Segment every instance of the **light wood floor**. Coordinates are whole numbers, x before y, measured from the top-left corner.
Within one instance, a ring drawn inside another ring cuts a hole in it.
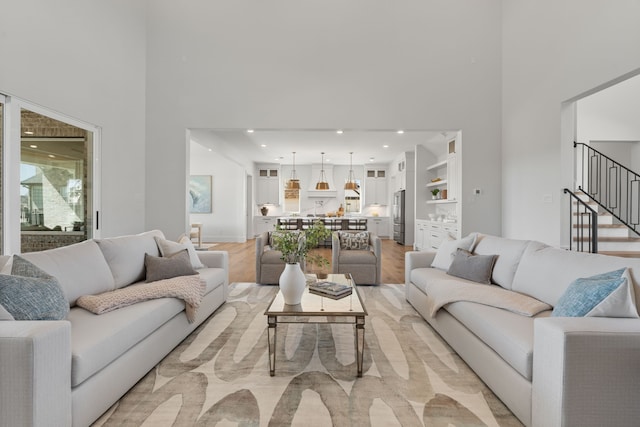
[[[244,243],[218,243],[209,250],[220,250],[229,252],[229,278],[230,282],[255,282],[255,239],[251,239]],[[401,246],[394,241],[387,239],[382,239],[382,283],[397,284],[404,283],[404,253],[413,249],[411,246]],[[331,260],[331,248],[324,248],[319,251],[329,260]]]

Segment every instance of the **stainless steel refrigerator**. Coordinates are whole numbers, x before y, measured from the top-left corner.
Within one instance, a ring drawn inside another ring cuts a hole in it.
[[[394,241],[400,244],[405,245],[405,191],[403,190],[394,193],[393,204],[393,231]]]

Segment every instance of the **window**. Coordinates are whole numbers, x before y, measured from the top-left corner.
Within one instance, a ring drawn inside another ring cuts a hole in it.
[[[98,236],[96,184],[96,165],[94,161],[98,140],[98,129],[7,95],[2,111],[6,122],[1,133],[3,178],[2,229],[3,253],[21,253],[49,249],[72,244]]]
[[[361,213],[361,185],[360,180],[356,179],[356,189],[349,189],[345,190],[344,200],[345,208],[345,213]]]

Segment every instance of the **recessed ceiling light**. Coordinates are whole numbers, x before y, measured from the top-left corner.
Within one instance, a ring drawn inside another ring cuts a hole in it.
[[[32,135],[35,133],[32,131],[24,131],[24,134],[28,135]]]
[[[52,154],[49,154],[48,157],[53,158],[57,157],[56,156]]]
[[[31,143],[30,148],[34,148],[34,149],[38,148],[38,146],[34,144],[32,144]]]
[[[261,144],[262,149],[263,148],[266,148],[268,146],[265,144]]]
[[[389,148],[389,145],[385,144],[384,146],[383,144],[383,148]]]
[[[371,162],[373,162],[375,158],[374,157],[370,157],[369,160]]]
[[[212,149],[210,148],[207,150],[210,152],[212,152]]]
[[[397,133],[399,134],[403,134],[404,132],[404,130],[398,130]]]
[[[247,133],[254,133],[254,130],[252,129],[247,129]]]
[[[337,130],[336,133],[339,134],[343,134],[343,130]]]

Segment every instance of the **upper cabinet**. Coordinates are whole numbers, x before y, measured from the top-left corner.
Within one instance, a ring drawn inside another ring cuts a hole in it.
[[[388,205],[388,194],[387,187],[388,189],[387,173],[386,169],[375,167],[368,167],[365,172],[365,205]]]
[[[278,168],[274,167],[268,167],[259,167],[257,171],[257,178],[256,201],[257,204],[267,204],[280,205],[280,172]]]

